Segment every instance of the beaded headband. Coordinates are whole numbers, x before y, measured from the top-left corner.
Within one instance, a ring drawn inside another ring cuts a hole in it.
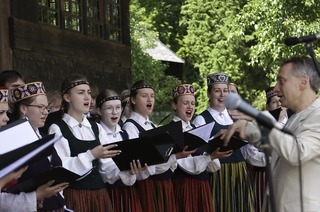
[[[130,91],[131,94],[134,90],[135,91],[139,89],[148,88],[154,89],[153,88],[151,85],[139,85],[141,86],[136,86],[131,88]]]
[[[127,98],[130,97],[129,93],[128,95],[121,96],[121,101],[125,101],[123,100]]]
[[[173,98],[184,95],[193,95],[194,97],[194,87],[190,84],[182,84],[177,86],[172,90],[173,92]]]
[[[98,102],[97,107],[99,108],[104,102],[114,100],[121,100],[120,96],[112,96],[110,97],[105,97]]]
[[[41,95],[45,94],[45,90],[44,86],[42,82],[30,82],[32,83],[28,83],[15,88],[11,91],[12,97],[14,102],[17,102],[22,100],[28,98],[39,95]]]
[[[90,86],[89,82],[84,80],[80,81],[77,81],[72,83],[66,88],[61,91],[62,95],[63,95],[68,91],[74,87],[82,84],[86,84]]]
[[[9,92],[7,88],[3,87],[0,87],[0,102],[8,102],[8,92]]]
[[[207,76],[207,85],[220,84],[228,84],[228,78],[229,78],[227,74],[221,73],[217,73],[215,74],[211,74]]]
[[[274,87],[270,87],[265,90],[266,94],[266,98],[268,99],[272,97],[277,95],[277,91],[273,89],[275,88]]]

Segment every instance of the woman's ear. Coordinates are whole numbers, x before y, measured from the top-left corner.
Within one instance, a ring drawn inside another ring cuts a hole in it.
[[[97,112],[99,116],[103,115],[101,113],[101,108],[97,108]]]
[[[27,108],[28,106],[21,104],[19,107],[19,113],[24,117],[26,117],[27,112]]]
[[[171,104],[173,110],[176,111],[177,107],[177,106],[173,101]]]
[[[67,102],[69,103],[71,100],[70,95],[66,93],[66,94],[63,95],[63,99]]]

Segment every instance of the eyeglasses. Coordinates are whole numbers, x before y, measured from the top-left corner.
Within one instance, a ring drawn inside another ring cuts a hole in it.
[[[47,112],[49,113],[51,109],[50,109],[47,107],[43,105],[35,105],[29,104],[31,105],[25,105],[27,106],[34,107],[38,108],[41,113],[44,113],[45,110],[49,111]]]
[[[114,112],[115,111],[117,113],[121,112],[121,106],[116,106],[118,107],[111,107],[101,108],[101,109],[106,111],[106,112],[110,114]]]

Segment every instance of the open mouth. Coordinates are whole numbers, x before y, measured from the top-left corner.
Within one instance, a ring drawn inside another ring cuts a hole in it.
[[[147,104],[146,106],[150,111],[152,108],[152,104]]]

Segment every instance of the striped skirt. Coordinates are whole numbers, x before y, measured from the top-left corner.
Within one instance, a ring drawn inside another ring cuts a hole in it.
[[[174,195],[173,185],[171,179],[153,179],[155,196],[155,203],[156,210],[154,211],[162,212],[166,211],[175,212],[176,210],[175,200]]]
[[[214,205],[212,201],[212,196],[210,188],[209,181],[204,179],[196,179],[192,178],[185,176],[187,177],[180,177],[173,179],[174,188],[177,212],[192,212],[197,211],[210,212],[214,212]]]
[[[142,209],[138,195],[134,186],[129,186],[131,187],[116,187],[108,188],[109,193],[114,212],[142,212]]]
[[[93,190],[87,189],[78,189],[66,188],[63,192],[66,202],[67,209],[68,208],[73,210],[76,212],[108,212],[113,211],[111,204],[111,203],[107,189],[105,188]]]
[[[262,210],[263,203],[267,185],[267,179],[266,168],[264,167],[253,167],[252,175],[253,189],[255,196],[255,212],[261,212]]]
[[[156,211],[156,208],[154,204],[156,198],[154,190],[154,184],[152,179],[148,178],[140,181],[137,181],[135,185],[137,190],[141,205],[143,211],[146,212],[151,212]]]
[[[213,196],[213,200],[215,204],[215,212],[254,212],[254,195],[251,183],[245,162],[239,162],[237,163],[222,163],[219,171],[213,173],[210,183],[212,188]]]

